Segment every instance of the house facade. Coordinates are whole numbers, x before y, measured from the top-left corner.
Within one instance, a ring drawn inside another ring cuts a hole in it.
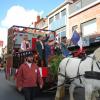
[[[64,2],[50,12],[47,16],[46,22],[46,26],[45,27],[49,29],[49,30],[53,30],[57,32],[56,33],[57,37],[56,35],[57,40],[60,40],[61,42],[61,37],[68,37],[66,38],[70,41],[71,38],[74,30],[78,30],[76,31],[83,37],[91,36],[96,34],[100,35],[100,0],[65,0]],[[44,27],[45,23],[44,25],[44,18],[40,19],[38,18],[36,27],[41,28],[39,29],[43,29]]]
[[[64,2],[60,5],[54,9],[49,13],[47,17],[48,17],[48,27],[51,31],[52,30],[56,31],[56,39],[59,41],[61,41],[61,37],[66,37],[67,31],[66,33],[67,21],[67,9],[68,7],[66,1]]]
[[[73,0],[73,3],[69,5],[69,15],[68,17],[69,21],[68,34],[69,32],[68,36],[69,35],[68,37],[70,38],[72,34],[72,32],[76,29],[81,36],[82,34],[82,37],[88,36],[96,34],[100,34],[100,0]]]

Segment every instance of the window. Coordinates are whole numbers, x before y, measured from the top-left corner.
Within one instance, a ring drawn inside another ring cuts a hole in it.
[[[71,14],[81,9],[82,8],[82,4],[81,0],[76,0],[75,2],[69,5],[69,14]]]
[[[61,16],[65,16],[66,14],[66,9],[65,9],[61,11]]]
[[[55,17],[51,17],[49,20],[49,24],[51,24],[53,22],[54,18]]]
[[[75,8],[77,10],[79,10],[81,7],[81,1],[80,1],[76,3]]]
[[[58,33],[58,37],[61,38],[62,37],[66,37],[66,31],[61,31],[63,32]]]
[[[94,20],[91,20],[81,24],[82,32],[83,36],[88,36],[94,34],[97,30],[96,19],[92,19]]]
[[[61,32],[61,37],[66,37],[66,31],[62,31],[64,32]]]
[[[58,20],[60,16],[60,14],[59,13],[55,15],[55,20]]]

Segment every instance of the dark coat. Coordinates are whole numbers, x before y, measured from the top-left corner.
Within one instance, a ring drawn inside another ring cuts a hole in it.
[[[42,46],[39,40],[38,42],[37,40],[36,44],[36,48],[39,54],[40,59],[42,60],[43,58],[43,53]]]

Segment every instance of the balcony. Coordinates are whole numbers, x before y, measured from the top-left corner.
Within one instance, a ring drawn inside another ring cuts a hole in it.
[[[76,0],[74,3],[69,6],[69,14],[71,14],[83,8],[92,3],[98,1],[96,0]]]

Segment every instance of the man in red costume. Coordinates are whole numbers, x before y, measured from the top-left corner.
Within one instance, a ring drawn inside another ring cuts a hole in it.
[[[41,89],[43,86],[43,81],[41,76],[40,73],[38,66],[34,63],[33,62],[33,57],[32,53],[29,53],[28,55],[27,53],[26,60],[20,67],[18,71],[17,77],[17,81],[18,83],[17,82],[18,88],[18,90],[21,91],[22,90],[24,94],[25,98],[25,100],[34,100],[36,93],[38,84],[37,86],[38,82],[40,86]]]

